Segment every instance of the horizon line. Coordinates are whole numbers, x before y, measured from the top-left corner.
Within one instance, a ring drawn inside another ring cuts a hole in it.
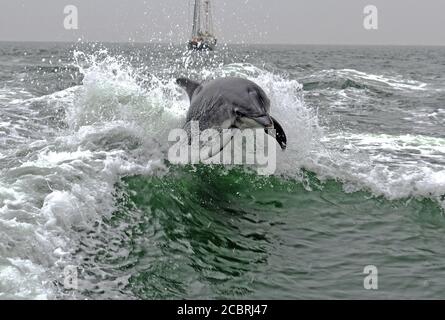
[[[227,42],[226,43],[222,43],[218,46],[232,45],[237,45],[241,46],[245,45],[270,46],[355,46],[364,47],[368,46],[397,47],[407,47],[411,46],[416,47],[445,47],[445,44],[399,44],[377,43],[373,44],[367,43],[298,43],[254,43],[256,42],[249,43]],[[82,41],[50,40],[6,40],[0,39],[0,43],[58,43],[73,44],[77,43],[82,44],[94,43],[115,44],[150,44],[173,45],[179,45],[186,44],[186,42],[169,42],[139,41],[106,41],[92,40]]]

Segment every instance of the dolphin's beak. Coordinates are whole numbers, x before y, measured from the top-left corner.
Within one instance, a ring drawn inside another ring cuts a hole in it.
[[[265,128],[270,128],[268,129],[274,128],[274,125],[272,119],[267,115],[263,116],[261,116],[256,118],[252,118],[252,119]]]
[[[285,150],[287,146],[287,138],[283,128],[279,122],[275,119],[272,116],[271,118],[273,122],[273,126],[275,133],[273,136],[275,137],[280,146],[281,146],[282,150]],[[265,132],[268,134],[272,135],[270,129],[267,129],[266,127]]]

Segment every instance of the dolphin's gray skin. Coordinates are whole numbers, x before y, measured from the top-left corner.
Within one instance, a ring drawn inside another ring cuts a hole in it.
[[[181,78],[177,79],[177,83],[186,91],[190,99],[190,108],[187,115],[185,127],[189,126],[191,121],[199,121],[200,130],[205,130],[210,128],[221,129],[236,128],[240,129],[251,128],[264,128],[267,134],[271,128],[276,130],[276,139],[283,150],[286,149],[287,141],[286,135],[282,127],[277,120],[270,116],[270,100],[262,89],[254,83],[246,79],[233,77],[221,78],[201,83],[185,78]]]

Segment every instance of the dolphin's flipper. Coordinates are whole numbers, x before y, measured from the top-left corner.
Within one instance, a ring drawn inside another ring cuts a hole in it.
[[[282,150],[285,150],[287,146],[287,137],[281,125],[275,118],[271,117],[272,120],[274,125],[274,129],[276,130],[276,137],[275,137],[280,146],[281,146]],[[268,135],[269,134],[269,130],[267,129],[265,129],[265,131]]]
[[[197,82],[189,79],[187,78],[178,78],[176,81],[178,85],[182,87],[187,93],[191,101],[193,94],[195,91],[200,85],[201,84]]]

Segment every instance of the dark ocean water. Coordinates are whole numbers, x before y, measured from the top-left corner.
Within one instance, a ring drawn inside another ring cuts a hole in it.
[[[156,45],[0,43],[0,298],[53,299],[61,298],[116,299],[227,298],[231,299],[360,298],[445,298],[445,251],[443,245],[445,226],[445,47],[224,46],[212,53],[192,53],[179,46]],[[186,95],[175,85],[175,77],[186,76],[199,80],[230,75],[246,77],[261,85],[272,100],[272,114],[281,121],[289,137],[288,150],[278,154],[276,175],[265,177],[246,167],[196,166],[172,166],[166,161],[168,132],[182,126],[188,106]],[[378,291],[364,289],[364,268],[371,265],[378,268]],[[64,286],[66,266],[78,270],[77,290],[70,290]]]

